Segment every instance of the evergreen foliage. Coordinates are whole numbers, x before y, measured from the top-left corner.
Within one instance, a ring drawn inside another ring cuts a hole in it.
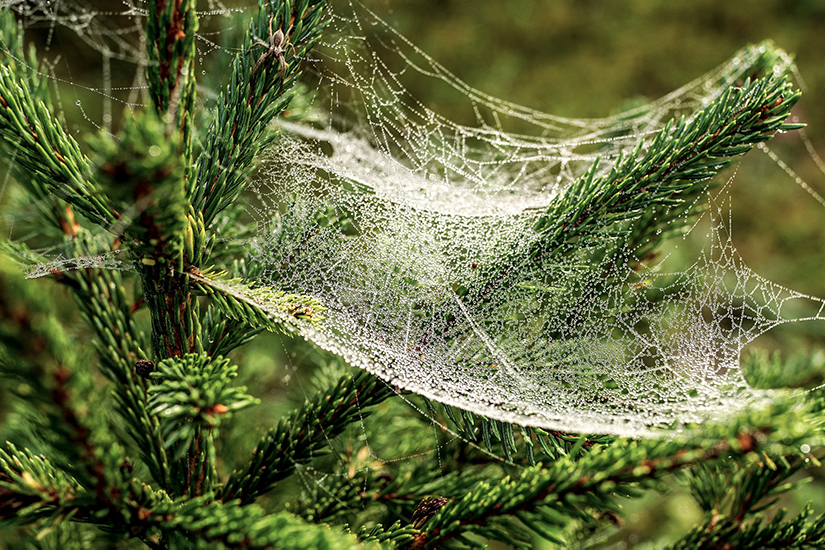
[[[194,60],[197,23],[194,1],[150,1],[146,34],[150,110],[135,112],[116,139],[103,132],[89,139],[88,155],[62,128],[33,50],[25,51],[21,29],[8,9],[0,14],[0,134],[3,156],[17,183],[22,203],[36,207],[35,234],[28,242],[2,243],[5,258],[0,273],[0,373],[8,400],[0,449],[0,526],[12,542],[67,548],[147,545],[152,548],[344,548],[358,545],[409,548],[477,546],[490,539],[528,548],[540,539],[568,547],[621,520],[621,499],[663,488],[665,476],[682,475],[706,518],[672,547],[676,548],[815,548],[825,546],[825,517],[813,518],[809,507],[793,518],[782,511],[768,519],[779,494],[795,489],[798,471],[813,462],[824,431],[819,393],[744,414],[728,425],[706,425],[669,440],[632,440],[589,434],[569,434],[497,422],[400,392],[375,377],[316,350],[306,352],[320,365],[315,382],[319,389],[254,442],[236,421],[257,404],[256,387],[235,385],[242,370],[228,354],[265,330],[289,335],[297,322],[324,323],[323,305],[313,298],[247,286],[254,302],[225,291],[227,281],[247,280],[251,270],[219,236],[240,222],[236,202],[248,182],[258,154],[277,137],[268,125],[290,105],[303,61],[328,22],[325,0],[260,0],[208,128],[197,128]],[[770,59],[753,68],[752,77],[689,120],[675,120],[650,140],[645,154],[617,160],[609,175],[597,179],[595,166],[551,206],[536,227],[528,256],[491,268],[457,292],[465,301],[484,300],[507,281],[508,269],[597,242],[607,232],[618,235],[644,258],[667,236],[673,220],[685,221],[722,167],[780,131],[798,127],[785,121],[800,95],[784,77],[763,73]],[[71,296],[89,334],[66,329],[66,315],[52,307],[54,289],[24,279],[15,264],[32,265],[45,261],[34,248],[48,243],[68,258],[82,258],[119,249],[135,273],[101,269],[52,270],[50,280]],[[372,460],[360,424],[365,417],[382,419],[368,446],[401,455],[415,438],[433,437],[432,421],[411,411],[409,403],[427,412],[441,428],[435,438],[461,435],[440,453],[388,464]],[[308,467],[323,469],[332,454],[348,473],[315,490],[297,494],[288,482]],[[795,381],[773,358],[755,357],[753,370],[775,387]],[[151,325],[147,335],[140,318],[147,310]]]

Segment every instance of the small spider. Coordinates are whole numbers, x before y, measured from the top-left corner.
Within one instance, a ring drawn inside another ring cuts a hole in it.
[[[297,56],[294,46],[289,42],[289,33],[293,30],[291,25],[285,34],[280,28],[273,33],[272,28],[274,16],[271,16],[269,20],[269,43],[259,38],[253,43],[247,51],[251,51],[254,47],[261,46],[267,49],[261,56],[255,64],[249,78],[254,77],[260,65],[272,58],[276,59],[280,65],[281,79],[279,92],[283,90],[285,78],[286,65],[286,61],[284,56],[288,47],[292,49],[293,56]]]

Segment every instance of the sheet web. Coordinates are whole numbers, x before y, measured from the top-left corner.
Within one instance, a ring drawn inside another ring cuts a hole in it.
[[[689,424],[722,418],[750,406],[761,406],[776,395],[749,388],[738,365],[741,349],[769,329],[790,319],[822,317],[822,302],[768,282],[747,269],[736,253],[724,223],[725,208],[710,207],[715,221],[703,253],[690,268],[672,272],[667,261],[638,265],[633,249],[615,254],[616,243],[604,231],[601,245],[536,263],[527,261],[538,217],[601,157],[599,177],[622,155],[644,154],[646,141],[675,116],[688,116],[715,101],[764,57],[760,48],[745,49],[723,66],[664,97],[603,119],[574,119],[552,116],[490,97],[466,85],[368,10],[353,4],[337,12],[310,64],[317,79],[311,101],[280,124],[280,138],[263,159],[253,182],[247,208],[258,224],[257,236],[248,244],[249,261],[264,268],[256,286],[312,296],[323,305],[323,322],[298,326],[304,338],[398,387],[498,420],[565,431],[633,435],[660,435]],[[43,4],[23,14],[33,23],[68,26],[105,57],[130,61],[141,75],[146,57],[135,45],[142,14],[138,5],[121,13],[127,30],[106,28],[90,7],[60,2],[61,13]],[[33,276],[73,267],[129,268],[113,252],[98,257],[65,259],[34,267]],[[407,90],[431,86],[474,119],[474,124],[454,122]],[[130,87],[113,91],[104,78],[92,92],[129,106],[142,104],[143,79],[137,75]],[[202,36],[198,45],[201,56],[234,54]],[[240,286],[225,286],[233,294],[256,303],[256,293]],[[217,3],[199,17],[224,16],[230,12]],[[793,68],[786,56],[773,67],[778,74]]]
[[[741,349],[770,328],[793,317],[794,302],[807,302],[822,312],[818,301],[774,285],[751,272],[739,259],[721,222],[711,232],[705,252],[687,271],[668,273],[667,264],[637,265],[633,250],[608,256],[617,245],[605,232],[602,245],[539,262],[526,261],[537,217],[600,157],[603,174],[620,155],[645,153],[645,140],[675,116],[688,115],[710,104],[760,62],[764,47],[745,50],[727,64],[661,99],[604,119],[577,120],[551,116],[495,99],[467,86],[370,12],[355,5],[335,16],[315,65],[319,82],[315,101],[300,122],[282,123],[282,138],[264,162],[250,210],[259,222],[259,233],[250,245],[250,259],[265,268],[257,285],[313,296],[324,305],[324,322],[300,328],[305,338],[403,389],[498,420],[573,432],[650,435],[762,405],[774,395],[749,388],[738,366]],[[458,95],[476,119],[475,127],[452,122],[406,91],[412,80]],[[790,60],[782,57],[773,70],[787,72]]]

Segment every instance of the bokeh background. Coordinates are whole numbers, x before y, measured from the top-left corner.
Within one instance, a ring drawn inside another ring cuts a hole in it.
[[[692,0],[686,3],[663,0],[364,0],[365,4],[466,83],[486,93],[545,112],[568,117],[602,117],[616,112],[633,101],[658,98],[713,69],[747,44],[770,39],[795,56],[805,94],[793,114],[808,125],[806,132],[816,152],[825,154],[825,0]],[[742,160],[730,192],[733,241],[748,265],[766,278],[796,290],[825,298],[825,209],[763,154],[754,151]],[[111,102],[100,94],[104,69],[109,73],[109,89],[130,88],[140,84],[135,78],[136,66],[128,53],[106,60],[68,28],[42,23],[31,29],[30,40],[46,52],[56,77],[55,90],[68,128],[79,136],[98,127],[117,127],[123,106],[134,94],[134,89],[114,93],[120,99]],[[627,502],[623,527],[595,546],[600,548],[657,547],[687,531],[702,517],[685,488],[674,479],[665,494],[651,493],[642,499]],[[228,17],[203,18],[199,46],[204,84],[198,95],[206,102],[226,80],[230,55],[248,15],[240,11]],[[786,359],[801,358],[825,365],[825,326],[821,323],[788,324],[760,338],[753,347],[781,351]],[[244,351],[253,371],[261,374],[262,391],[278,395],[286,390],[298,359],[290,363],[288,350],[274,353],[272,339]],[[825,196],[825,178],[799,136],[790,133],[773,140],[770,147],[819,193]],[[820,468],[806,471],[815,480],[782,503],[795,511],[812,499],[816,513],[825,512],[825,474]],[[472,123],[450,97],[441,97],[424,82],[410,92],[458,122]],[[92,11],[111,12],[112,29],[129,25],[120,2],[96,0],[82,4]],[[244,8],[248,2],[201,2],[201,9]],[[263,415],[278,418],[277,407]]]

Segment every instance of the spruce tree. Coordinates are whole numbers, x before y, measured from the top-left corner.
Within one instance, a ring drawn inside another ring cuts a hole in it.
[[[581,543],[598,531],[621,521],[621,500],[663,488],[663,480],[675,474],[687,484],[706,517],[673,548],[817,548],[825,546],[825,516],[812,520],[810,508],[795,516],[770,512],[778,496],[797,487],[794,475],[815,460],[822,431],[821,395],[776,400],[767,408],[748,411],[725,423],[708,423],[671,438],[637,439],[560,432],[505,423],[416,397],[303,342],[291,343],[313,363],[315,391],[276,422],[257,426],[253,407],[261,407],[253,379],[241,386],[245,365],[233,364],[234,352],[265,331],[288,335],[295,331],[290,319],[323,323],[323,305],[310,296],[273,291],[265,296],[266,307],[227,291],[222,282],[254,271],[227,235],[250,233],[237,202],[252,178],[257,157],[278,137],[270,126],[293,102],[302,67],[330,19],[325,0],[259,0],[210,123],[202,127],[196,100],[195,38],[198,25],[194,0],[147,3],[148,107],[134,112],[116,137],[100,131],[81,146],[64,130],[34,49],[24,49],[22,29],[8,9],[0,13],[0,129],[4,162],[14,178],[15,198],[36,209],[29,238],[4,243],[0,287],[0,368],[4,442],[0,448],[0,523],[6,544],[64,548],[111,547],[191,548],[464,547],[495,541],[528,548],[542,539],[563,547]],[[691,119],[664,127],[642,156],[618,162],[606,177],[594,177],[595,167],[555,201],[537,223],[529,258],[558,256],[585,245],[608,226],[642,258],[660,245],[730,161],[780,132],[797,128],[786,120],[799,95],[786,78],[756,64],[748,79]],[[370,447],[400,451],[412,440],[433,437],[444,443],[441,452],[390,463],[370,459]],[[21,266],[48,264],[39,247],[58,248],[78,269],[52,268],[47,281],[24,280]],[[755,357],[754,383],[775,387],[788,384],[790,368],[764,357]],[[489,278],[465,299],[485,300],[517,263],[488,270]],[[333,460],[340,475],[302,489],[296,479],[310,468],[323,473]],[[131,270],[104,269],[84,260],[115,250]],[[367,417],[378,427],[366,442],[362,424]],[[79,314],[89,332],[73,330],[70,322]],[[73,307],[56,306],[68,294]]]

